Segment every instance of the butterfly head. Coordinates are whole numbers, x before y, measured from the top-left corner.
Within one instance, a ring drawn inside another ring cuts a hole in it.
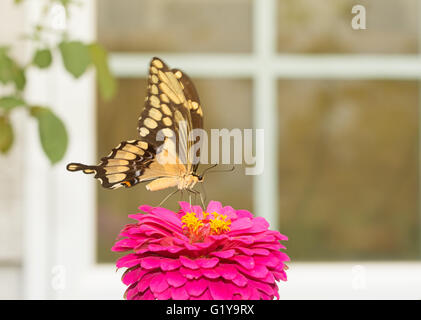
[[[203,182],[204,177],[202,176],[204,175],[192,174],[195,178],[196,177],[198,182]]]

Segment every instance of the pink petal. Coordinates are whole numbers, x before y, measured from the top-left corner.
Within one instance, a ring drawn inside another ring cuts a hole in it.
[[[236,239],[235,240],[244,244],[249,245],[254,243],[255,241],[254,237],[252,236],[238,236],[234,238]]]
[[[166,272],[166,279],[169,285],[175,287],[179,287],[185,284],[187,280],[179,271],[168,271],[170,272]]]
[[[164,271],[174,270],[180,267],[181,265],[180,261],[177,259],[172,259],[162,258],[160,264],[161,269]]]
[[[154,208],[152,212],[154,215],[160,218],[167,223],[170,223],[177,227],[181,228],[182,224],[182,223],[177,214],[167,209],[158,207],[159,208]]]
[[[200,270],[195,270],[183,267],[182,266],[179,270],[182,275],[188,279],[197,279],[201,277],[202,273]],[[210,269],[202,269],[205,270],[212,270]]]
[[[231,222],[230,229],[231,231],[228,233],[233,234],[240,232],[238,231],[243,231],[252,227],[252,221],[250,218],[244,217],[245,218],[240,218]]]
[[[210,281],[208,287],[209,285],[209,289],[210,293],[214,300],[231,300],[232,296],[232,291],[229,289],[231,289],[228,285],[228,284],[221,281]]]
[[[248,286],[244,286],[246,287],[235,287],[234,291],[236,293],[234,294],[239,294],[242,300],[249,300],[250,297],[252,293],[252,289]]]
[[[245,268],[241,266],[237,266],[238,269],[243,273],[252,277],[257,278],[263,278],[267,276],[268,270],[264,265],[256,265],[255,267],[251,269],[249,268]]]
[[[212,268],[216,266],[218,264],[219,260],[218,258],[214,257],[209,259],[207,258],[200,258],[195,260],[196,263],[199,267],[204,268]]]
[[[224,279],[230,280],[234,279],[237,275],[238,274],[238,270],[232,265],[228,264],[219,264],[215,269],[215,271],[221,275]]]
[[[236,213],[239,219],[240,218],[246,217],[249,218],[253,218],[253,216],[249,211],[245,210],[237,210]]]
[[[167,288],[167,289],[160,293],[156,294],[155,294],[157,299],[160,300],[169,300],[171,297],[171,288]]]
[[[179,203],[181,210],[185,213],[189,213],[194,212],[193,210],[193,206],[189,203],[188,202],[180,201]]]
[[[195,261],[191,260],[191,259],[184,256],[180,256],[179,260],[183,266],[184,266],[191,269],[198,269],[199,267]]]
[[[201,271],[204,277],[205,276],[207,278],[211,279],[215,279],[221,276],[220,275],[220,274],[214,270],[212,269],[202,269]]]
[[[252,226],[248,231],[248,232],[253,233],[261,232],[267,230],[269,227],[269,223],[262,217],[257,217],[252,220],[253,223]]]
[[[139,264],[140,264],[140,258],[135,254],[129,254],[127,255],[122,257],[117,260],[116,264],[117,268],[120,268],[125,267],[130,268]]]
[[[236,277],[233,279],[232,280],[233,283],[240,287],[244,287],[247,283],[247,278],[242,275],[243,274],[237,273]]]
[[[138,209],[147,213],[149,213],[153,208],[153,207],[146,205],[142,205],[138,207]]]
[[[212,296],[210,295],[209,290],[205,290],[203,294],[197,297],[193,296],[190,297],[190,300],[212,300]]]
[[[131,300],[135,299],[135,297],[138,293],[137,285],[139,284],[135,283],[133,284],[127,288],[124,295],[127,300]]]
[[[220,202],[216,201],[210,201],[207,207],[206,212],[211,213],[215,212],[220,213],[222,212],[222,206]]]
[[[255,267],[255,263],[253,258],[249,256],[241,255],[237,255],[236,257],[235,255],[233,259],[237,262],[242,266],[249,269],[253,269]]]
[[[148,269],[152,269],[160,267],[161,259],[162,258],[156,257],[146,257],[141,260],[141,264],[142,268]]]
[[[268,284],[261,282],[257,281],[249,280],[249,285],[252,287],[256,288],[260,291],[270,296],[272,296],[274,293],[274,289]]]
[[[266,278],[265,276],[263,280],[262,278],[262,281],[272,284],[275,283],[275,279],[274,275],[270,272],[268,272],[266,276]]]
[[[161,273],[158,274],[158,275],[153,278],[150,282],[150,289],[155,293],[160,293],[167,289],[169,285],[168,284],[165,277],[165,274]]]
[[[123,275],[122,277],[122,281],[125,285],[129,285],[138,281],[142,278],[142,276],[148,272],[149,271],[144,270],[139,267],[139,268],[132,269],[128,269]]]
[[[154,295],[151,291],[151,290],[147,289],[144,293],[139,296],[139,299],[144,300],[155,300],[155,296]]]
[[[242,247],[238,247],[235,249],[246,255],[250,256],[254,254],[254,251],[250,249]]]
[[[266,256],[262,256],[264,257],[258,256],[254,257],[255,263],[258,264],[266,265],[268,267],[274,267],[280,264],[281,262],[278,258],[273,255],[270,255]]]
[[[115,243],[116,244],[112,247],[112,251],[126,251],[137,246],[138,242],[136,240],[130,239],[122,239]]]
[[[196,205],[192,206],[193,213],[194,212],[195,212],[197,217],[200,219],[203,219],[204,218],[203,213],[203,211],[201,207]]]
[[[222,208],[221,213],[222,214],[228,216],[226,217],[232,220],[236,220],[237,218],[236,210],[235,210],[230,206],[226,206]]]
[[[189,296],[187,292],[184,287],[180,287],[178,288],[172,288],[171,291],[171,295],[172,299],[177,300],[186,300],[190,297]]]
[[[153,278],[158,274],[156,273],[151,273],[144,275],[144,276],[138,284],[137,286],[137,290],[140,292],[144,292],[147,288],[149,288],[150,283]]]
[[[235,250],[231,249],[228,250],[222,251],[220,251],[212,252],[211,255],[221,258],[230,258],[235,254]]]
[[[250,295],[248,300],[261,300],[261,292],[256,288],[252,287],[250,291]]]
[[[188,294],[193,296],[197,296],[201,295],[208,286],[208,280],[201,278],[202,279],[188,281],[185,285],[184,287],[188,293]]]
[[[255,248],[253,249],[252,249],[254,253],[254,254],[261,255],[265,255],[265,256],[269,255],[270,252],[268,252],[270,251],[262,248]]]
[[[289,256],[285,253],[283,252],[279,252],[279,256],[282,262],[283,261],[290,261],[290,260]]]

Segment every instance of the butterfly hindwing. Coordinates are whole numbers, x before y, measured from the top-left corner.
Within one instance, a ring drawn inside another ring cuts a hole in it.
[[[92,166],[76,163],[72,163],[67,166],[68,171],[82,171],[87,174],[95,174],[95,177],[101,182],[102,186],[106,188],[131,187],[142,181],[142,177],[147,169],[152,163],[155,156],[155,150],[153,146],[144,141],[138,140],[134,140],[130,141],[125,141],[121,143],[115,148],[111,152],[107,157],[103,157],[98,165]]]

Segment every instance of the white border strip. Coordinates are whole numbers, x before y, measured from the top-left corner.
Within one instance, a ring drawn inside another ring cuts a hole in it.
[[[350,78],[361,79],[421,79],[421,57],[414,55],[400,56],[386,55],[276,55],[266,61],[266,68],[263,72],[272,74],[278,78],[327,78],[346,79]],[[197,77],[226,77],[233,78],[254,77],[259,71],[259,58],[249,54],[225,55],[179,55],[163,53],[158,53],[157,56],[161,57],[171,65],[179,66],[191,75]],[[147,77],[147,68],[151,58],[151,54],[114,53],[109,56],[112,70],[117,77]]]

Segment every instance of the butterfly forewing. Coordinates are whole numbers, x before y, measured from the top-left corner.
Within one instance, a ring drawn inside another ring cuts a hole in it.
[[[82,171],[88,174],[95,174],[95,178],[99,179],[104,188],[132,187],[140,182],[156,180],[154,184],[150,184],[150,190],[158,190],[177,185],[177,180],[187,174],[195,173],[198,164],[192,164],[190,154],[194,141],[189,141],[189,134],[194,128],[203,128],[203,115],[197,91],[189,77],[180,70],[176,69],[170,70],[166,64],[158,58],[153,58],[150,65],[147,93],[145,100],[145,107],[138,120],[138,128],[140,140],[125,141],[121,143],[106,157],[102,158],[100,163],[95,167],[77,163],[72,163],[67,166],[68,171]],[[169,164],[161,161],[164,156],[171,160]],[[169,146],[173,146],[174,150],[170,150]]]

